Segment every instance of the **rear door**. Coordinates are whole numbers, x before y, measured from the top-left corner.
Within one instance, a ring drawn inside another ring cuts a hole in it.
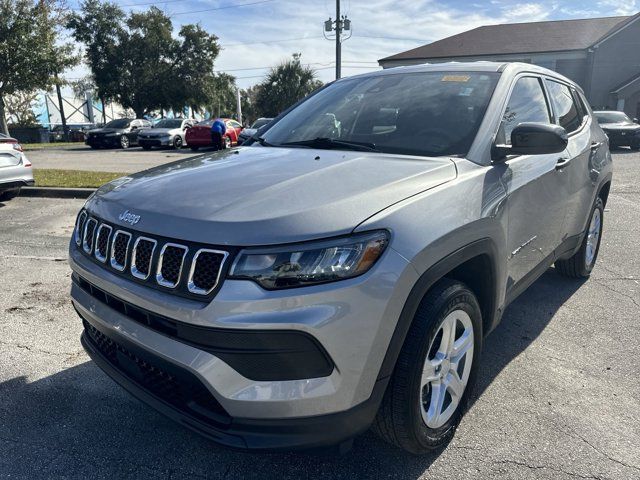
[[[563,228],[562,241],[578,235],[585,229],[588,216],[592,206],[594,186],[590,173],[591,169],[590,164],[593,155],[600,155],[604,153],[605,146],[603,142],[592,138],[591,128],[593,120],[586,107],[580,99],[577,92],[570,86],[555,79],[548,78],[545,80],[553,108],[555,123],[565,128],[569,136],[569,141],[564,156],[567,160],[563,165],[558,165],[558,174],[563,177],[563,186],[567,193],[567,207]]]
[[[501,175],[507,192],[508,226],[507,230],[508,260],[508,290],[539,266],[545,264],[550,264],[549,260],[560,241],[566,206],[563,176],[558,174],[556,166],[561,154],[512,156],[494,168],[506,169]],[[525,122],[551,123],[553,118],[541,77],[526,74],[515,79],[498,134],[497,142],[509,144],[512,130],[519,124]]]

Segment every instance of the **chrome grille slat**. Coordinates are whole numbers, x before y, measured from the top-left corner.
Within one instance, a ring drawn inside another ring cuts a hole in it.
[[[185,257],[188,251],[188,247],[178,244],[169,242],[164,244],[160,252],[156,275],[156,280],[158,284],[169,288],[174,288],[179,284],[182,272]]]
[[[188,279],[188,288],[189,292],[199,295],[208,295],[215,289],[219,282],[224,263],[228,256],[228,252],[218,250],[202,248],[197,251],[193,258]]]
[[[140,236],[135,241],[132,253],[131,265],[130,270],[132,275],[138,279],[145,280],[149,277],[153,260],[153,256],[158,241],[148,237]]]
[[[89,218],[85,223],[83,239],[83,248],[86,253],[91,254],[93,250],[95,235],[96,231],[97,221],[95,218]]]
[[[96,236],[94,255],[102,264],[106,262],[109,244],[109,240],[112,232],[112,227],[104,223],[99,226]]]
[[[84,232],[84,228],[87,217],[87,213],[83,210],[78,216],[76,223],[76,227],[74,233],[74,239],[77,246],[81,246]]]
[[[110,262],[111,267],[120,272],[124,271],[126,267],[129,246],[132,236],[131,234],[122,230],[117,230],[113,236],[111,247]]]

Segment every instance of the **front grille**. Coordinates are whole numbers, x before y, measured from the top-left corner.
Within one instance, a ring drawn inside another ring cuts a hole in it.
[[[199,294],[208,295],[218,284],[221,268],[228,254],[222,251],[206,249],[201,249],[196,254],[192,263],[188,286],[190,292]]]
[[[96,230],[97,222],[95,218],[91,218],[86,222],[85,226],[83,240],[83,248],[86,253],[91,254],[93,249],[94,239],[94,235]]]
[[[185,256],[188,250],[185,246],[171,243],[167,243],[162,248],[158,264],[157,275],[157,282],[161,285],[171,288],[173,288],[179,283]]]
[[[219,286],[221,278],[226,271],[228,251],[207,248],[202,244],[176,242],[166,238],[154,238],[123,229],[90,215],[84,209],[78,216],[74,238],[77,245],[95,261],[114,272],[158,289],[171,289],[173,293],[184,297],[200,299],[211,297]],[[230,248],[234,255],[238,248]]]
[[[145,237],[139,237],[135,242],[132,255],[131,268],[131,273],[136,277],[143,280],[149,277],[153,255],[157,243],[155,240]]]
[[[101,224],[97,232],[96,239],[95,256],[100,262],[104,263],[106,262],[109,242],[109,239],[111,235],[112,229],[111,227],[105,224]]]
[[[230,418],[225,410],[197,378],[178,367],[169,365],[153,356],[138,354],[120,343],[115,341],[84,320],[84,328],[91,342],[109,363],[128,378],[152,394],[182,411],[208,423],[218,426],[229,425]]]

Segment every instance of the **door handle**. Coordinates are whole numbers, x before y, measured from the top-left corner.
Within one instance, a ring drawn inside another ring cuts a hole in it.
[[[559,158],[555,166],[556,170],[560,170],[562,169],[570,163],[571,159],[570,157],[562,157],[560,158]]]
[[[592,142],[590,147],[592,151],[595,150],[599,149],[603,144],[603,142]]]

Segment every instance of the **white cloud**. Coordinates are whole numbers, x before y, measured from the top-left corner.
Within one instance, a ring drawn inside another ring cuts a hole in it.
[[[612,15],[632,15],[638,12],[637,0],[628,0],[624,1],[616,0],[602,0],[598,2],[598,6],[609,11]]]

